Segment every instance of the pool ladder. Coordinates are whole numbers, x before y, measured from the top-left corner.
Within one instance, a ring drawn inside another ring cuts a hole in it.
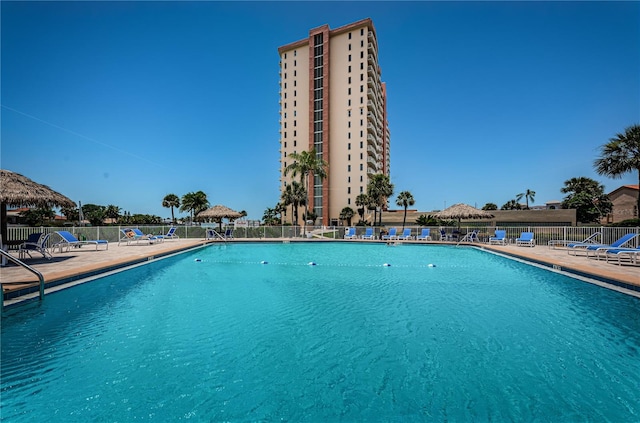
[[[44,287],[45,283],[43,275],[38,271],[30,266],[4,251],[4,250],[0,249],[0,256],[1,256],[33,273],[38,277],[39,281],[39,294],[40,300],[44,300]],[[3,295],[2,301],[0,307],[0,311],[4,312],[4,290]]]

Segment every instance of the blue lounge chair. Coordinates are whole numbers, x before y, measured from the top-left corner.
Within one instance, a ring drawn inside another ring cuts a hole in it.
[[[177,228],[175,227],[171,227],[167,233],[166,235],[162,235],[162,238],[165,239],[179,239],[179,237],[175,232]]]
[[[349,227],[351,228],[347,228],[346,233],[345,231],[344,239],[355,239],[357,238],[356,234],[356,230],[355,227]]]
[[[578,255],[578,253],[583,252],[588,256],[591,251],[595,251],[599,249],[606,249],[621,248],[630,241],[639,235],[635,233],[628,233],[623,236],[614,242],[610,244],[568,244],[568,254],[573,255]]]
[[[516,239],[516,246],[523,246],[534,247],[535,245],[534,233],[532,232],[522,232],[520,237]]]
[[[394,226],[394,228],[390,228],[388,234],[382,236],[381,239],[384,240],[390,240],[397,239],[397,235],[396,234],[397,230]]]
[[[71,233],[67,231],[55,231],[62,239],[53,245],[53,250],[59,248],[61,253],[64,247],[68,252],[72,246],[78,248],[84,245],[95,245],[97,250],[100,245],[104,245],[108,250],[108,240],[80,240]]]
[[[162,241],[162,238],[157,236],[149,235],[144,234],[143,232],[136,228],[134,229],[130,228],[120,229],[122,235],[118,242],[118,246],[121,243],[126,243],[128,246],[135,242],[137,245],[140,241],[147,242],[150,244],[157,242]]]
[[[425,240],[423,241],[431,240],[430,232],[430,228],[423,228],[421,231],[420,235],[418,235],[416,236],[416,240]]]
[[[440,229],[440,241],[448,241],[449,239],[449,235],[448,237],[447,233],[445,229]]]
[[[506,230],[496,230],[495,232],[495,236],[489,238],[489,244],[495,244],[506,245]]]
[[[413,238],[411,234],[411,229],[409,228],[405,228],[403,231],[402,235],[396,237],[396,239],[409,240],[410,240]]]
[[[131,231],[133,231],[139,241],[149,241],[149,243],[160,242],[164,241],[163,240],[163,236],[162,235],[144,234],[140,229],[136,228],[132,228]]]
[[[226,229],[224,235],[223,234],[224,239],[233,239],[233,230],[231,229]]]
[[[640,259],[640,247],[636,248],[621,248],[607,249],[604,254],[607,262],[609,262],[609,259],[614,257],[617,259],[618,265],[622,265],[622,259],[625,258],[632,264],[638,264],[638,260]]]
[[[373,228],[371,227],[367,227],[364,235],[361,236],[362,239],[374,239]]]
[[[47,244],[51,234],[34,233],[30,234],[27,240],[19,246],[18,254],[19,258],[24,259],[26,254],[32,259],[31,252],[33,251],[38,252],[43,255],[47,259],[51,259],[52,257],[51,253],[48,251]]]

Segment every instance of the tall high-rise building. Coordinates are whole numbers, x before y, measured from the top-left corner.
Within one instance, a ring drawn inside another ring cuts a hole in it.
[[[315,149],[317,156],[328,163],[327,177],[322,180],[318,177],[309,177],[307,208],[314,211],[322,225],[337,225],[342,208],[349,207],[356,211],[356,196],[366,193],[370,177],[375,174],[390,175],[390,136],[387,119],[386,85],[381,81],[376,31],[370,18],[331,30],[327,24],[310,30],[308,38],[285,45],[278,49],[280,57],[280,193],[294,180],[291,174],[284,176],[284,170],[291,163],[290,154]]]

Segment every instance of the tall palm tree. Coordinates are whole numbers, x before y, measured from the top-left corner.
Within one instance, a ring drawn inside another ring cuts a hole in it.
[[[191,221],[193,222],[194,216],[198,213],[208,208],[209,204],[206,194],[202,191],[198,191],[196,192],[191,192],[183,195],[181,202],[180,211],[184,212],[185,211],[190,212],[191,217]]]
[[[300,206],[306,204],[306,191],[302,184],[296,181],[294,181],[287,185],[281,197],[283,201],[288,205],[292,205],[292,225],[298,222],[298,210]]]
[[[377,208],[380,207],[379,225],[381,226],[382,222],[382,210],[387,204],[387,198],[393,195],[394,186],[391,183],[388,175],[380,174],[375,174],[371,176],[367,189],[367,193],[373,200]]]
[[[620,178],[625,174],[631,172],[638,172],[638,182],[640,185],[640,125],[636,124],[631,126],[626,129],[624,134],[617,134],[615,138],[611,138],[609,142],[601,147],[601,157],[594,161],[595,170],[600,174],[614,178]],[[637,200],[637,209],[640,213],[640,195]]]
[[[529,201],[530,199],[532,203],[533,202],[535,198],[535,191],[528,189],[527,188],[526,192],[517,194],[515,200],[519,202],[523,197],[525,198],[526,202],[526,209],[529,209]]]
[[[355,203],[358,208],[357,210],[360,217],[360,220],[364,220],[364,214],[366,206],[369,204],[369,199],[367,195],[368,194],[360,194],[355,198]]]
[[[293,162],[285,167],[284,172],[284,177],[291,173],[292,177],[300,176],[300,181],[306,189],[309,187],[309,175],[319,178],[321,182],[327,176],[326,171],[328,164],[317,154],[315,149],[308,151],[303,151],[299,153],[292,153],[288,156]],[[308,213],[307,206],[311,199],[311,193],[308,193],[307,200],[304,205],[305,207],[305,220]]]
[[[170,193],[165,196],[162,201],[162,206],[166,208],[170,208],[171,210],[172,223],[175,224],[176,222],[174,214],[174,207],[180,207],[180,200],[178,196],[172,193]]]
[[[408,191],[401,191],[396,199],[396,205],[404,208],[403,226],[402,229],[404,230],[405,225],[406,221],[407,207],[415,204],[414,196]]]

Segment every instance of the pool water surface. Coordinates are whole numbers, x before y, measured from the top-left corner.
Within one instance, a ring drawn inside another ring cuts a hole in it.
[[[1,375],[1,417],[6,422],[49,421],[275,421],[585,421],[640,422],[640,299],[473,248],[425,245],[351,243],[232,244],[212,246],[145,265],[47,296],[44,301],[8,310],[2,320]]]

